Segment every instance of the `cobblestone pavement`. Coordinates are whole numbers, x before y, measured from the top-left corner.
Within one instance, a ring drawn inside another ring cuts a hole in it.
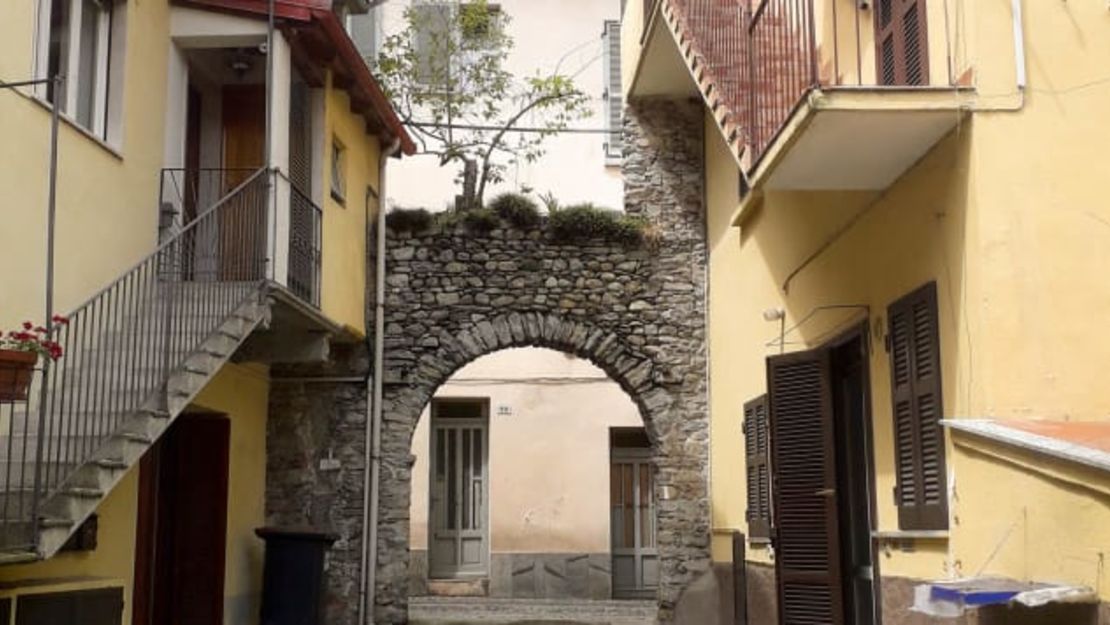
[[[656,625],[657,604],[653,601],[612,601],[512,599],[425,597],[411,597],[409,605],[409,625],[477,625],[481,624],[516,625]]]

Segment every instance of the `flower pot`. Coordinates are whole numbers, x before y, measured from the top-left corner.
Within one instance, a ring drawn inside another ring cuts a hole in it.
[[[0,350],[0,402],[9,401],[22,401],[27,399],[28,392],[32,379],[34,368],[38,360],[38,354],[33,352],[13,350]]]

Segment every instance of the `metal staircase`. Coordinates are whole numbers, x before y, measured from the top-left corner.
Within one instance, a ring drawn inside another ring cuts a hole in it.
[[[151,447],[257,327],[268,322],[270,309],[267,299],[267,236],[271,173],[259,169],[160,245],[155,251],[71,313],[52,331],[65,352],[61,359],[39,371],[26,401],[0,404],[0,563],[48,558],[57,552],[132,466]]]

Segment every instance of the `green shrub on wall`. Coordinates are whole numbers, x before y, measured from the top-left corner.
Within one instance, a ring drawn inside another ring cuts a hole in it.
[[[541,221],[541,214],[537,203],[527,196],[519,193],[502,193],[494,198],[489,204],[489,208],[500,217],[519,229],[530,229],[539,225]]]
[[[393,232],[423,232],[435,226],[450,229],[460,225],[472,233],[485,234],[504,226],[524,231],[539,229],[544,226],[544,219],[535,201],[521,194],[505,193],[495,198],[488,208],[432,213],[425,209],[392,209],[386,216],[386,226]],[[602,239],[633,247],[637,246],[653,249],[661,244],[661,236],[658,228],[642,218],[587,203],[578,204],[561,208],[549,201],[550,212],[546,225],[550,238],[556,242],[576,243],[592,239]]]
[[[616,241],[628,245],[637,245],[643,243],[646,223],[643,219],[626,215],[618,211],[598,207],[592,204],[586,203],[559,209],[551,214],[549,224],[552,238],[557,241],[570,242],[594,238],[602,238]]]
[[[431,213],[427,210],[422,208],[410,209],[395,208],[387,213],[385,219],[387,228],[394,231],[405,231],[418,232],[429,229],[433,223],[434,219]]]
[[[493,210],[486,208],[467,210],[461,214],[461,219],[465,227],[472,232],[487,233],[497,228],[500,224],[500,218]]]

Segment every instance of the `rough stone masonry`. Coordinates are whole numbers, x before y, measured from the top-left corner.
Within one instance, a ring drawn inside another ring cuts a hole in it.
[[[509,347],[539,346],[563,351],[592,361],[617,382],[637,404],[652,442],[656,469],[658,546],[661,561],[659,600],[661,620],[669,621],[691,581],[709,572],[708,427],[706,364],[706,253],[704,233],[701,108],[689,102],[662,100],[636,103],[625,111],[625,212],[645,217],[661,232],[661,243],[649,250],[599,240],[556,243],[540,228],[522,232],[506,223],[486,233],[468,231],[462,226],[435,226],[424,232],[388,233],[381,490],[375,615],[378,623],[407,623],[412,437],[421,413],[435,392],[459,368],[478,357]],[[268,470],[268,510],[273,521],[324,524],[341,534],[329,570],[328,623],[355,623],[357,596],[365,390],[354,384],[276,386],[271,396],[270,459]],[[328,375],[365,370],[363,355],[324,368]],[[320,469],[328,457],[341,460],[331,473]]]

